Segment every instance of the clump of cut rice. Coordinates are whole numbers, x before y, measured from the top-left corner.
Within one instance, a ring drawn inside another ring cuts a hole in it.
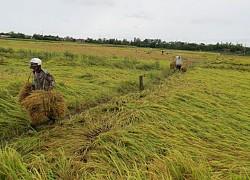
[[[176,62],[174,61],[170,63],[170,69],[174,69],[176,66]]]
[[[181,67],[182,72],[186,72],[188,68],[188,64],[187,63],[185,64]]]
[[[32,93],[32,83],[28,82],[24,84],[21,88],[18,95],[19,99],[19,102],[21,102],[28,96]]]
[[[40,90],[36,90],[38,91],[34,91],[27,97],[21,102],[29,114],[31,120],[31,124],[36,125],[42,124],[48,122],[51,118],[56,119],[62,118],[66,115],[67,106],[61,93],[59,92],[51,92]]]

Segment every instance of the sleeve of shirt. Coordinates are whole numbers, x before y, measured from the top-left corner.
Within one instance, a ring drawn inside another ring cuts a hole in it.
[[[50,86],[51,84],[54,88],[55,84],[55,80],[54,77],[50,74],[48,74],[48,79],[50,83]]]
[[[51,84],[54,88],[55,84],[55,79],[54,78],[48,71],[44,71],[45,73],[45,77],[48,82],[49,80],[50,86]]]

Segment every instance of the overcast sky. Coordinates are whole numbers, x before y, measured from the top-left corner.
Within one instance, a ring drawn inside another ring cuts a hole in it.
[[[109,38],[126,39],[131,40],[135,37],[142,39],[150,38],[159,39],[166,41],[180,41],[201,43],[230,42],[250,45],[250,0],[38,0],[0,0],[1,9],[0,12],[0,32],[8,32],[13,31],[31,35],[35,34],[67,36],[71,36],[75,38]]]

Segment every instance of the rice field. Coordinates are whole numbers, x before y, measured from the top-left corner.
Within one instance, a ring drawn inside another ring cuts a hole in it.
[[[0,179],[203,179],[250,179],[250,57],[245,56],[223,55],[212,53],[177,51],[169,51],[170,55],[161,55],[161,49],[154,49],[152,54],[147,54],[147,49],[137,48],[137,53],[133,47],[117,47],[83,44],[34,41],[21,41],[0,39],[0,135],[1,139],[0,162]],[[42,125],[36,130],[30,127],[30,119],[28,114],[19,102],[19,90],[28,80],[29,72],[29,59],[35,56],[43,59],[43,67],[53,74],[56,80],[55,92],[61,92],[68,106],[66,118],[59,120],[53,125]],[[189,63],[189,68],[186,73],[170,71],[169,66],[176,55],[182,55]],[[139,92],[139,75],[143,75],[145,90]]]

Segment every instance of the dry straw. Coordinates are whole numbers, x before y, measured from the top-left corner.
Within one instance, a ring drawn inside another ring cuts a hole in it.
[[[32,86],[33,86],[31,82],[29,82],[30,78],[32,74],[32,72],[29,73],[31,74],[29,74],[27,82],[22,86],[19,92],[18,98],[19,96],[19,101],[20,103],[27,97],[31,94],[33,89]]]
[[[187,70],[187,65],[183,65],[181,68],[182,72],[186,72]]]
[[[170,69],[174,69],[176,66],[176,62],[174,61],[173,60],[170,64]]]
[[[19,92],[18,98],[19,96],[19,102],[22,102],[25,98],[31,94],[32,90],[32,83],[28,82],[24,84],[21,88]]]
[[[28,112],[31,119],[31,124],[36,125],[42,124],[49,121],[51,118],[55,119],[62,118],[64,117],[67,109],[67,106],[61,93],[59,92],[51,92],[40,90],[36,91],[33,91],[32,94],[27,97],[21,102],[22,104]]]
[[[181,67],[182,72],[186,72],[188,68],[188,64],[186,59],[186,63]]]

